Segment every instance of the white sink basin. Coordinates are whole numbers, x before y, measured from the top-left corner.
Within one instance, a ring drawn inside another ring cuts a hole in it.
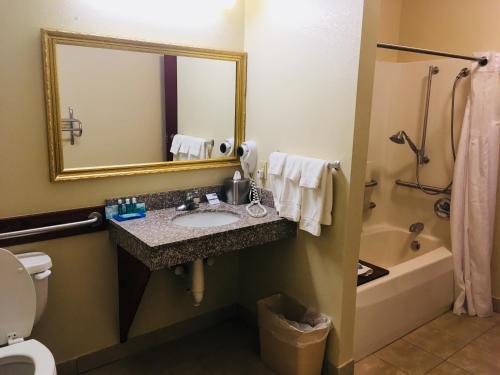
[[[196,212],[188,214],[176,216],[171,220],[174,224],[185,227],[200,228],[214,227],[226,225],[231,224],[237,222],[241,218],[236,214],[231,212],[223,211],[207,211],[203,212]]]

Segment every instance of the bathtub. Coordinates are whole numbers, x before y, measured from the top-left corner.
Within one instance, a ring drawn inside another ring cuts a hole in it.
[[[430,236],[410,234],[407,230],[385,226],[378,226],[362,232],[359,260],[360,259],[390,270],[388,275],[362,285],[357,288],[354,343],[354,359],[358,360],[376,351],[443,313],[449,310],[453,300],[454,287],[453,274],[453,264],[451,252],[436,238]],[[411,250],[410,242],[419,239],[421,246],[419,250]]]

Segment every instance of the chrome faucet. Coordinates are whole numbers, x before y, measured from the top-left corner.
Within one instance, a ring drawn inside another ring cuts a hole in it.
[[[412,233],[417,233],[417,234],[421,233],[424,229],[424,224],[420,222],[418,222],[410,225],[409,230]]]
[[[189,211],[197,209],[199,206],[199,198],[195,196],[195,191],[193,192],[187,192],[186,195],[184,203],[176,208],[177,211]]]

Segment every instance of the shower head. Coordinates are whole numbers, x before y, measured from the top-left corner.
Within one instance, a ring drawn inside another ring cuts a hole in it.
[[[470,74],[470,69],[466,68],[463,68],[458,74],[456,78],[456,80],[457,80],[468,77]]]
[[[404,144],[405,142],[404,136],[404,132],[402,131],[400,131],[390,137],[389,138],[391,141],[397,144]]]
[[[414,153],[418,156],[420,155],[420,151],[418,148],[408,135],[403,131],[398,131],[397,133],[389,137],[389,139],[393,142],[397,144],[403,144],[406,142]]]

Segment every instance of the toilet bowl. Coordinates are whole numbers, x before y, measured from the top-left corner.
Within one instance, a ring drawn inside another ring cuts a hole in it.
[[[31,253],[23,254],[17,257],[7,250],[0,248],[0,375],[56,375],[55,361],[52,354],[44,345],[35,340],[23,340],[30,335],[36,319],[39,318],[45,307],[47,299],[47,279],[50,274],[51,261],[47,255],[40,253]],[[43,300],[37,302],[37,292]]]
[[[0,374],[5,375],[56,375],[56,371],[54,359],[50,351],[42,344],[35,340],[27,340],[14,345],[10,345],[2,348],[0,348]]]

